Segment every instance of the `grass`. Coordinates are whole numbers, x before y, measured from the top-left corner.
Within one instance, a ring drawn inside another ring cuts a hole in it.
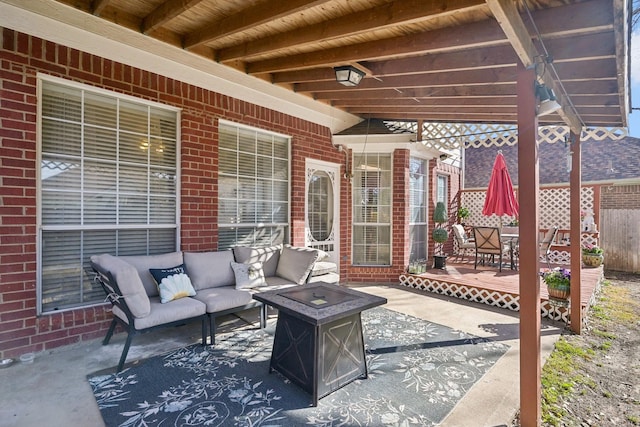
[[[573,342],[582,342],[561,337],[556,344],[554,350],[543,367],[541,376],[542,390],[542,420],[545,425],[558,426],[564,425],[569,415],[563,406],[563,402],[575,391],[578,385],[584,385],[595,391],[597,386],[593,380],[581,374],[581,367],[584,362],[593,361],[597,364],[598,358],[605,355],[611,348],[617,338],[615,334],[607,331],[607,326],[614,324],[640,322],[640,304],[631,298],[629,290],[624,288],[611,286],[609,281],[604,281],[598,303],[590,308],[589,316],[594,319],[597,327],[590,331],[593,335],[603,339],[598,345],[593,344],[591,348],[584,347]],[[636,426],[640,426],[640,417],[633,415],[628,415],[627,420]],[[609,391],[600,391],[607,398],[614,397]],[[580,394],[587,391],[581,387]]]

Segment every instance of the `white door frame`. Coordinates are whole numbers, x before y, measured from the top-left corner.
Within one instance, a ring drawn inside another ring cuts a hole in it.
[[[340,164],[307,158],[305,164],[306,168],[305,189],[305,245],[309,247],[315,247],[319,245],[324,245],[332,246],[333,250],[325,250],[326,246],[322,250],[328,253],[330,257],[325,261],[330,261],[340,265],[340,168]],[[308,219],[308,191],[311,178],[318,170],[326,173],[332,183],[333,199],[333,213],[332,229],[327,239],[322,242],[318,242],[311,234]]]

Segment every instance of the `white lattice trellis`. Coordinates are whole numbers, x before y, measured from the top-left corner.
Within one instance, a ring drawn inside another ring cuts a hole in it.
[[[422,143],[429,148],[440,150],[457,150],[462,147],[467,148],[512,146],[517,144],[517,127],[513,124],[463,123],[440,123],[424,122],[422,129]],[[597,140],[609,139],[618,140],[629,134],[627,128],[583,128],[581,135],[581,141],[592,139]],[[538,129],[539,141],[550,143],[564,142],[569,133],[569,126],[540,126]],[[398,129],[406,130],[418,134],[417,122],[406,122],[386,121],[385,123],[391,130]]]
[[[555,187],[553,188],[541,188],[539,200],[540,212],[540,228],[546,229],[557,226],[561,229],[570,229],[570,191],[569,187]],[[501,218],[495,215],[488,217],[482,215],[482,211],[487,192],[480,190],[474,190],[461,192],[461,206],[467,207],[470,211],[469,224],[488,226],[500,226],[501,222]],[[581,189],[581,210],[587,211],[588,210],[595,211],[595,192],[594,187],[588,186]],[[502,224],[506,224],[510,222],[512,217],[506,216],[502,216]]]
[[[506,309],[513,311],[519,311],[520,307],[520,300],[519,295],[469,286],[410,274],[404,274],[400,276],[400,285],[411,288],[467,300]],[[547,301],[541,301],[541,316],[555,320],[560,320],[569,324],[570,312],[569,308]]]

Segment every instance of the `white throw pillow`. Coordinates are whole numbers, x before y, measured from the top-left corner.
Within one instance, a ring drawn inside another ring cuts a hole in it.
[[[248,264],[242,263],[231,262],[231,266],[234,272],[236,283],[235,285],[236,289],[249,289],[266,285],[265,277],[263,269],[263,265],[261,262],[249,263]]]

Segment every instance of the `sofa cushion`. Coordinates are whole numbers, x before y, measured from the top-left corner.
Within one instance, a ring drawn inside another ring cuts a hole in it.
[[[290,280],[294,283],[300,285],[304,284],[316,261],[318,256],[317,250],[303,247],[293,247],[289,245],[285,245],[282,250],[276,272],[277,276]]]
[[[220,287],[210,288],[199,291],[194,298],[202,302],[206,305],[206,309],[207,313],[213,313],[238,307],[242,307],[253,301],[251,292],[244,290],[237,290],[232,286]]]
[[[313,277],[337,272],[337,266],[335,263],[326,261],[319,261],[315,263],[311,272],[311,276]]]
[[[235,283],[235,279],[231,264],[234,260],[234,256],[233,251],[229,250],[223,251],[197,252],[183,252],[184,260],[187,270],[195,289],[198,291],[202,289],[221,286],[233,286]]]
[[[154,279],[149,270],[151,269],[170,268],[183,263],[183,259],[182,252],[172,252],[163,254],[156,255],[124,256],[118,257],[132,265],[137,269],[148,296],[158,296],[159,294],[155,279]]]
[[[164,269],[149,269],[152,275],[156,281],[159,291],[161,303],[167,303],[171,301],[190,296],[195,296],[196,292],[187,273],[184,264],[172,268]]]
[[[151,310],[150,301],[147,293],[136,268],[122,259],[108,254],[91,256],[91,262],[95,269],[104,273],[110,273],[113,278],[116,282],[132,315],[137,318],[142,318],[149,315]],[[122,317],[127,319],[123,312]]]
[[[140,330],[173,322],[200,316],[205,314],[206,310],[205,304],[193,298],[182,298],[165,304],[161,303],[160,298],[156,296],[150,298],[151,311],[149,315],[143,318],[134,318],[134,324],[135,328]],[[126,317],[118,307],[114,306],[113,310],[113,314],[117,316],[126,322]]]
[[[249,264],[232,262],[231,265],[235,275],[235,289],[249,289],[266,285],[265,278],[263,270],[262,263],[258,262]]]
[[[235,261],[239,263],[249,263],[262,262],[265,277],[275,276],[280,257],[280,253],[282,249],[282,245],[277,245],[273,246],[260,248],[256,247],[252,247],[238,246],[233,248]]]

